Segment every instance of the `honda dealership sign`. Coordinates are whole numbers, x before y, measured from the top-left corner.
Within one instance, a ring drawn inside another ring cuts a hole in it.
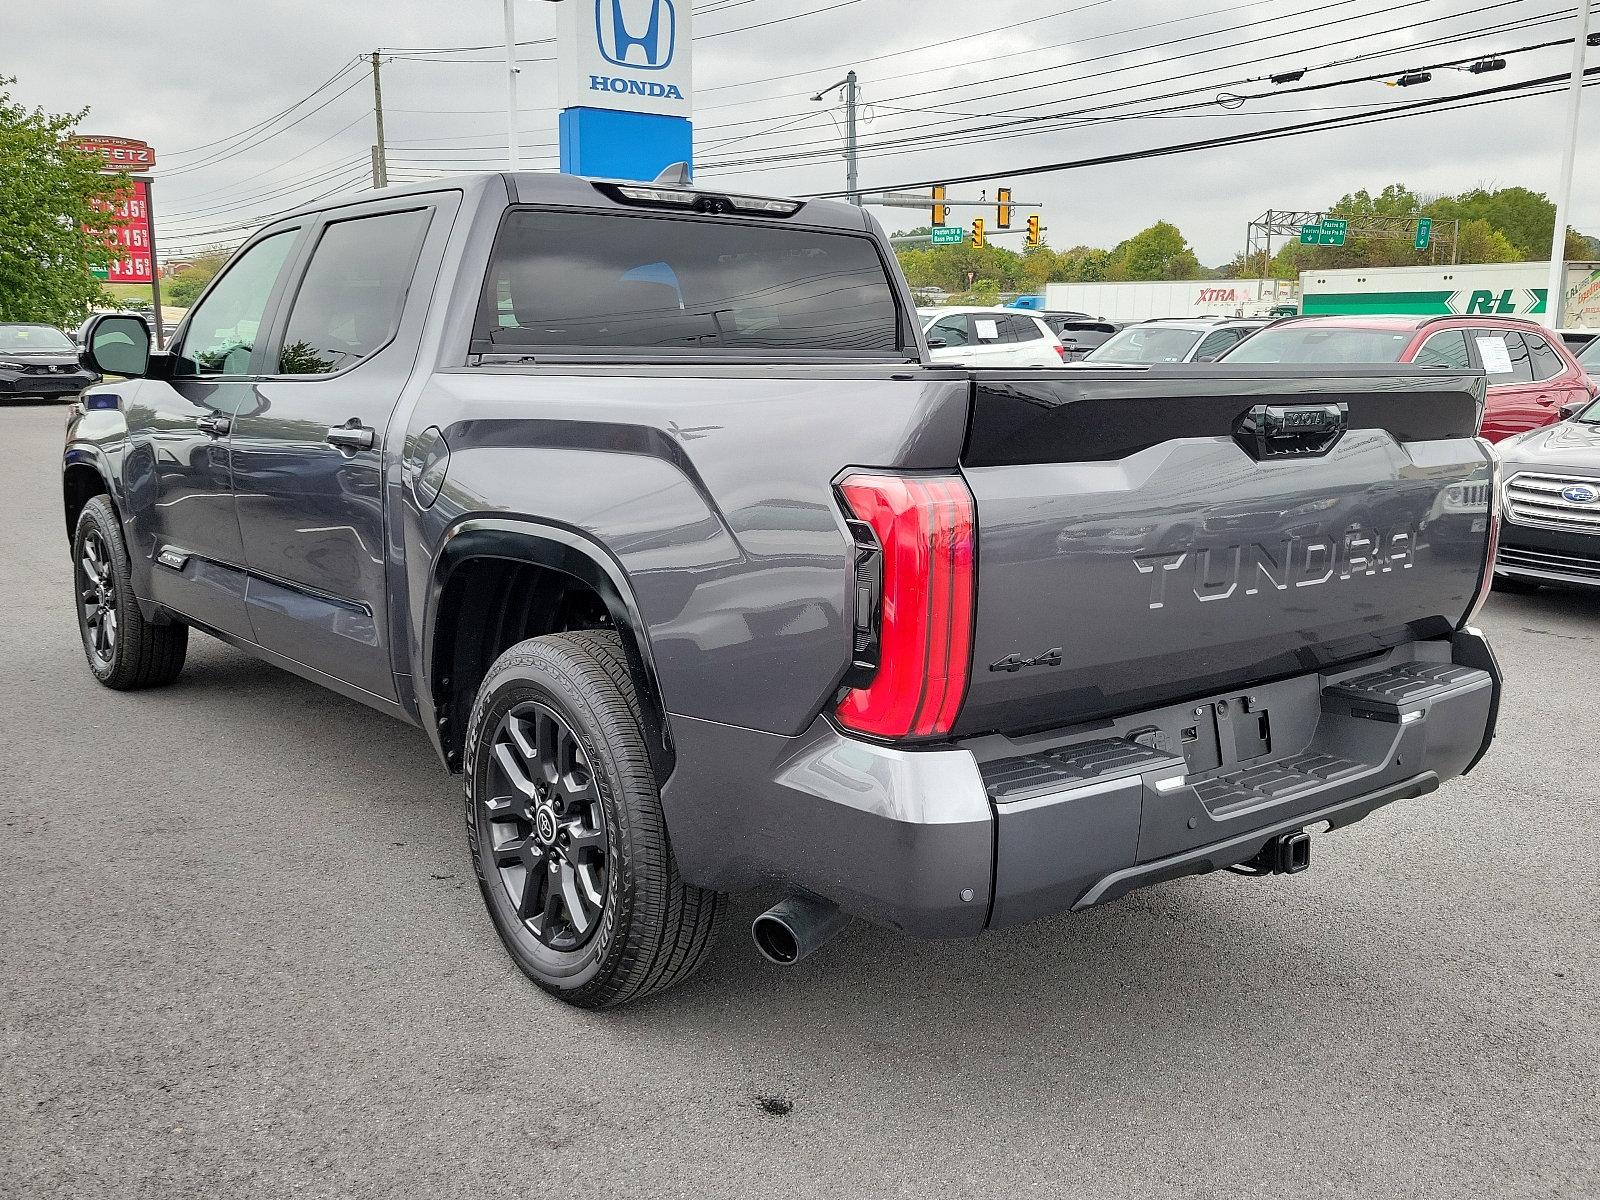
[[[572,173],[620,178],[651,179],[670,163],[691,159],[692,40],[690,0],[567,0],[561,5],[558,62],[562,170]]]

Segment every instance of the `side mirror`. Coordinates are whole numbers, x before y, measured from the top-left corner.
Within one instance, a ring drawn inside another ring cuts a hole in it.
[[[1219,356],[1214,354],[1203,355],[1197,356],[1193,361],[1197,363],[1213,363],[1217,361]]]
[[[1564,420],[1572,418],[1589,406],[1592,401],[1588,400],[1574,400],[1561,405],[1559,410],[1561,418]]]
[[[947,342],[941,338],[932,338],[928,340],[927,344],[930,349],[946,348]]]
[[[100,374],[137,378],[145,376],[149,367],[151,351],[150,327],[142,316],[125,312],[96,315],[86,326],[79,355],[82,365]]]

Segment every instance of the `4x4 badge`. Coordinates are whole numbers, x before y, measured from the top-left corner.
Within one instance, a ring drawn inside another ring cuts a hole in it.
[[[1057,646],[1040,655],[1030,658],[1016,653],[1010,654],[989,665],[989,672],[1016,672],[1028,667],[1051,666],[1060,666],[1063,660],[1063,649]]]

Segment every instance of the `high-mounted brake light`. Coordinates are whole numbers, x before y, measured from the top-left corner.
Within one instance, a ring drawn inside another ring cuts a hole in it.
[[[633,187],[623,186],[616,189],[621,196],[641,203],[688,208],[693,208],[699,198],[698,192],[652,187]]]
[[[869,680],[849,688],[837,709],[837,720],[850,730],[886,738],[939,736],[950,732],[963,701],[969,679],[972,642],[976,525],[972,496],[960,476],[901,476],[861,474],[846,477],[838,487],[850,515],[868,528],[882,556],[867,582],[857,570],[856,625],[857,671],[872,664],[861,662],[863,649],[876,640],[877,665]],[[866,594],[877,584],[878,596]]]
[[[799,201],[644,185],[626,185],[604,184],[601,190],[611,189],[618,198],[637,204],[703,211],[709,213],[743,212],[785,216],[792,215],[804,205]]]

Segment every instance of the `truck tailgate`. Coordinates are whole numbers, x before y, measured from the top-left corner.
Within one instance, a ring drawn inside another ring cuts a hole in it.
[[[976,506],[979,536],[972,680],[956,733],[1017,732],[1057,727],[1359,659],[1407,641],[1447,635],[1467,613],[1485,570],[1492,470],[1487,451],[1475,438],[1483,401],[1483,377],[1397,367],[1283,368],[1221,364],[1128,370],[1074,369],[1045,372],[974,372],[972,414],[962,463]]]

